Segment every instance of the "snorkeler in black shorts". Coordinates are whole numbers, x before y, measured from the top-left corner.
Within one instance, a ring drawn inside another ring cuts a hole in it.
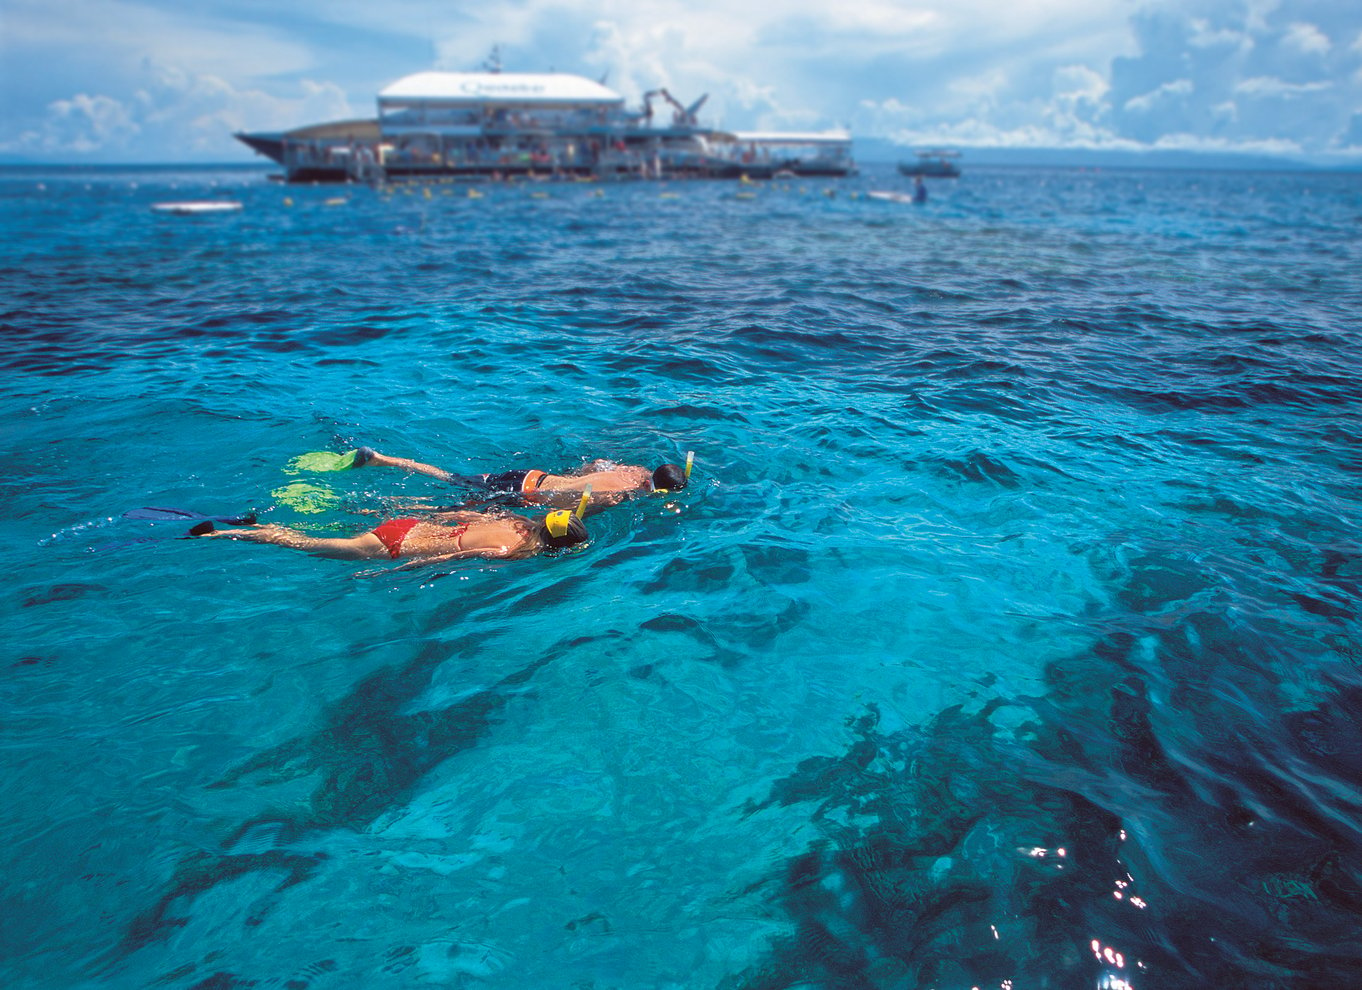
[[[555,503],[563,498],[569,502],[589,488],[593,493],[592,506],[597,509],[613,504],[628,496],[658,491],[675,491],[687,487],[694,453],[688,453],[685,468],[675,464],[664,464],[654,470],[638,465],[619,464],[601,460],[589,462],[575,474],[555,474],[536,469],[474,475],[453,474],[435,466],[404,458],[390,457],[365,446],[355,451],[350,466],[357,468],[368,465],[399,468],[465,487],[513,497],[521,503],[532,504]]]
[[[450,482],[473,488],[482,488],[486,490],[501,493],[528,495],[538,490],[548,476],[543,470],[515,470],[492,474],[469,476],[456,475],[445,472]]]

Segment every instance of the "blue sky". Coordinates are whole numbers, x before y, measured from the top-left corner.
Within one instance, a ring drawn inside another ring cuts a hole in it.
[[[1239,151],[1362,165],[1362,0],[927,0],[921,4],[891,0],[786,0],[765,10],[724,0],[503,0],[499,3],[323,0],[0,0],[0,158],[42,161],[251,161],[253,154],[230,137],[235,130],[276,130],[333,119],[373,116],[376,91],[401,76],[424,69],[475,69],[498,44],[507,71],[568,71],[606,80],[633,103],[645,90],[665,86],[686,103],[708,92],[702,121],[731,129],[819,129],[834,127],[907,145]]]

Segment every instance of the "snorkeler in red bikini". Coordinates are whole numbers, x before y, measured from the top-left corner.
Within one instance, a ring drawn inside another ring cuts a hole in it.
[[[585,542],[588,536],[581,517],[588,496],[584,495],[577,511],[556,510],[537,520],[515,515],[460,511],[433,514],[424,518],[411,517],[388,520],[375,529],[349,538],[315,537],[294,529],[270,524],[244,529],[216,529],[212,522],[203,522],[189,530],[191,535],[284,546],[333,559],[362,560],[404,558],[415,564],[474,558],[523,559],[545,551],[563,549]]]

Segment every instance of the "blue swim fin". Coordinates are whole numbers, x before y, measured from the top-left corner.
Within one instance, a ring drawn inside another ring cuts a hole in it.
[[[209,515],[190,510],[166,507],[139,507],[123,512],[123,518],[150,521],[210,521],[233,525],[252,525],[258,520],[254,513],[233,516],[225,515]]]

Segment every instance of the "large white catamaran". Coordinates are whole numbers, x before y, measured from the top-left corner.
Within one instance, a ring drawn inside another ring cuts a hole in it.
[[[797,133],[724,131],[700,125],[697,114],[706,96],[684,106],[664,88],[645,93],[641,108],[627,108],[623,97],[600,82],[566,73],[504,73],[495,63],[478,72],[420,72],[397,80],[377,94],[377,118],[328,122],[275,133],[237,133],[236,138],[282,165],[287,182],[395,181],[428,179],[563,178],[769,178],[775,176],[842,176],[854,171],[850,135],[844,131]],[[667,106],[665,114],[654,114],[655,102]]]

